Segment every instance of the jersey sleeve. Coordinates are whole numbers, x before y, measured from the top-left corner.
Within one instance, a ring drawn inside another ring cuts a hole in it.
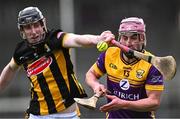
[[[105,73],[106,73],[105,64],[105,52],[104,52],[100,54],[96,62],[95,64],[94,62],[93,68],[95,72],[101,76]]]
[[[49,32],[49,34],[47,38],[46,37],[47,41],[48,44],[52,50],[57,49],[62,49],[63,47],[63,40],[64,40],[67,33],[63,32],[63,31],[59,29],[54,31],[53,30]]]
[[[164,90],[164,82],[162,81],[164,81],[163,77],[159,71],[152,65],[149,71],[149,73],[147,77],[146,82],[145,89],[150,90]]]

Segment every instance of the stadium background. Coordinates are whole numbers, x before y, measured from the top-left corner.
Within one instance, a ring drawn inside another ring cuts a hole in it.
[[[180,42],[180,4],[179,0],[109,0],[25,0],[4,0],[0,2],[0,49],[1,47],[0,54],[1,59],[0,62],[0,72],[11,58],[16,43],[21,40],[19,34],[17,27],[17,17],[20,10],[28,6],[37,6],[42,12],[46,18],[48,28],[61,28],[67,32],[72,32],[80,34],[84,34],[88,33],[93,34],[99,34],[105,30],[111,30],[116,36],[121,19],[131,16],[138,16],[143,18],[146,24],[147,32],[146,31],[147,39],[147,49],[156,55],[159,56],[173,55],[177,61],[177,66],[178,66],[180,58],[179,52],[180,50],[179,46]],[[0,118],[4,118],[13,117],[20,118],[24,116],[24,112],[28,106],[29,98],[29,82],[22,70],[20,72],[9,86],[5,90],[0,93]],[[175,78],[171,81],[165,81],[165,90],[163,94],[161,105],[157,112],[158,112],[157,117],[162,118],[175,118],[180,117],[179,109],[180,111],[180,77],[179,68],[177,67],[177,72]],[[75,64],[75,69],[77,76],[89,95],[90,97],[93,93],[86,84],[84,84],[85,73],[94,62],[96,59],[99,53],[95,48],[86,49],[82,48],[72,50],[73,61]],[[82,113],[82,118],[104,118],[104,113],[98,111],[98,108],[94,111],[81,107]],[[98,102],[98,107],[107,101],[102,97]],[[104,76],[100,81],[105,84]]]

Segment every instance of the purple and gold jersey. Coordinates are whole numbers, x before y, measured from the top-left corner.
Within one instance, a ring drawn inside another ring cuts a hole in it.
[[[94,71],[101,76],[106,73],[107,75],[107,86],[108,90],[110,90],[112,94],[124,100],[134,101],[142,99],[147,97],[146,90],[160,90],[160,91],[164,89],[163,80],[162,76],[158,70],[151,64],[143,60],[136,60],[136,61],[129,64],[122,57],[122,53],[120,49],[116,47],[111,47],[105,52],[101,53],[97,61],[93,66]],[[109,112],[108,115],[109,118],[117,117],[130,118],[136,117],[137,118],[143,117],[144,118],[150,118],[154,116],[151,112],[139,112],[128,110],[120,109],[120,110]],[[150,54],[149,52],[145,51],[146,54]]]

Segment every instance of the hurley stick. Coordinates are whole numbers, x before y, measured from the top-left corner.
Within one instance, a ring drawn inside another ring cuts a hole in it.
[[[125,52],[129,53],[134,56],[138,58],[142,59],[150,63],[156,67],[161,73],[163,76],[165,80],[169,80],[173,79],[174,75],[175,77],[176,69],[176,63],[175,59],[171,56],[160,57],[144,54],[140,52],[133,50],[125,46],[114,40],[110,42],[112,43],[112,44],[120,48]]]
[[[174,75],[175,77],[176,69],[176,63],[175,59],[171,56],[160,57],[144,54],[140,52],[133,50],[125,46],[114,40],[111,43],[116,46],[120,48],[125,52],[129,53],[134,56],[138,58],[142,59],[150,63],[156,67],[161,73],[163,75],[164,79],[169,80],[173,79]],[[97,101],[102,94],[102,93],[100,94],[96,94],[89,98],[74,98],[75,101],[79,104],[86,107],[91,109],[95,109],[96,107],[96,105]]]
[[[100,94],[94,94],[92,97],[88,98],[74,98],[75,101],[79,104],[87,108],[91,109],[95,109],[96,108],[96,104],[99,98],[103,93],[102,91]]]

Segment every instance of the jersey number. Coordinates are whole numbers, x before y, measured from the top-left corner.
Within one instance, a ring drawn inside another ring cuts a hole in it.
[[[129,75],[130,71],[126,70],[124,70],[124,76],[129,77]]]

